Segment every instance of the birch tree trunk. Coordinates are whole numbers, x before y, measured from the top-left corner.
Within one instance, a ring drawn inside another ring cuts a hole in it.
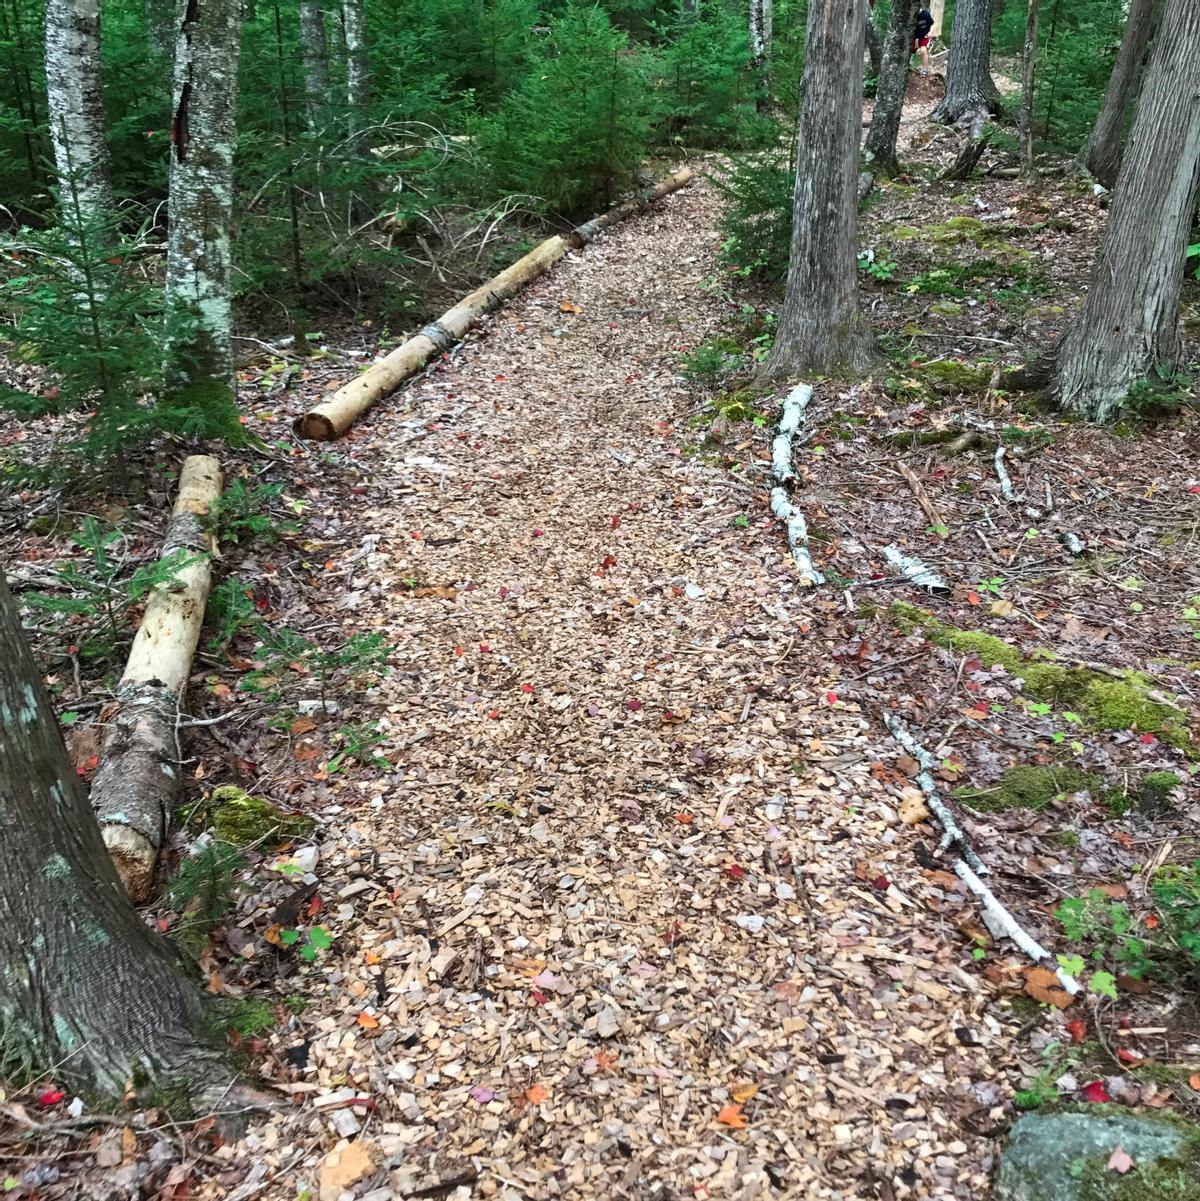
[[[342,17],[346,47],[347,74],[346,78],[347,96],[352,132],[358,132],[364,110],[369,98],[369,68],[363,0],[342,0]]]
[[[174,396],[204,406],[231,404],[236,391],[231,342],[231,278],[230,225],[233,201],[233,167],[241,8],[240,0],[184,0],[175,57],[166,298],[169,320],[167,359],[168,387]]]
[[[0,721],[0,837],[4,850],[4,870],[0,875],[0,1015],[6,1066],[23,1065],[34,1075],[53,1069],[53,1078],[75,1090],[120,1097],[130,1080],[187,1084],[222,1075],[216,1053],[197,1037],[202,1016],[200,995],[180,972],[169,944],[140,919],[121,886],[67,751],[39,671],[25,642],[13,598],[0,572]]]
[[[1027,18],[1023,52],[1022,99],[1019,120],[1021,167],[1021,178],[1029,183],[1036,178],[1033,157],[1034,91],[1036,70],[1039,6],[1040,0],[1028,0]]]
[[[100,58],[100,0],[47,0],[45,20],[45,63],[50,134],[60,187],[71,183],[85,223],[111,208],[112,199],[101,87]]]
[[[756,105],[761,112],[768,106],[770,90],[769,81],[772,30],[773,22],[773,0],[749,0],[749,34],[751,53],[751,64],[756,90]]]
[[[319,129],[324,125],[330,96],[329,87],[328,52],[324,12],[320,0],[300,0],[299,9],[300,40],[303,65],[307,123],[311,131]]]
[[[1131,0],[1121,43],[1101,108],[1085,146],[1079,155],[1078,164],[1107,188],[1114,186],[1120,168],[1128,110],[1138,90],[1144,71],[1155,22],[1155,14],[1160,0]]]
[[[895,175],[899,168],[896,152],[897,137],[902,117],[908,79],[912,36],[921,0],[893,0],[884,45],[874,110],[864,149],[864,158],[871,168],[889,175]]]
[[[1064,409],[1104,421],[1123,403],[1133,385],[1157,372],[1171,373],[1180,360],[1178,309],[1188,239],[1200,169],[1200,6],[1193,0],[1164,0],[1161,20],[1083,310],[1064,335],[1057,354],[1057,394]]]
[[[931,115],[931,120],[951,124],[983,112],[998,114],[1002,111],[1001,99],[990,73],[990,44],[992,24],[996,10],[991,0],[958,0],[952,30],[946,77],[946,94]]]
[[[769,377],[786,377],[808,372],[830,374],[840,370],[865,371],[874,359],[872,337],[859,309],[857,258],[857,174],[861,129],[865,4],[860,0],[810,0],[796,150],[796,172],[789,270],[777,336],[764,368]]]

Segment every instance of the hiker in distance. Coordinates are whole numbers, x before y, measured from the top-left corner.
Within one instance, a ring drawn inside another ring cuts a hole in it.
[[[934,22],[930,10],[926,7],[922,7],[917,14],[912,43],[911,52],[920,56],[920,74],[929,75],[930,61],[929,51],[930,35]]]

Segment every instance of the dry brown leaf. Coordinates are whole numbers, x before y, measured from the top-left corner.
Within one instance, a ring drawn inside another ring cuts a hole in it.
[[[1100,891],[1111,898],[1117,900],[1127,899],[1129,895],[1128,887],[1122,883],[1098,883],[1091,886],[1094,890]]]
[[[316,721],[310,716],[301,716],[294,719],[289,728],[292,735],[299,735],[310,732],[316,728]]]
[[[1074,998],[1060,986],[1055,971],[1041,967],[1032,967],[1025,970],[1025,993],[1039,1001],[1063,1009],[1069,1006]]]
[[[736,1084],[730,1092],[734,1102],[743,1105],[751,1099],[757,1092],[759,1087],[756,1083],[748,1082]]]

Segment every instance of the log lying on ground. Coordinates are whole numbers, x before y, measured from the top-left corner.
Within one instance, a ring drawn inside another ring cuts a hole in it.
[[[803,420],[812,395],[812,388],[801,383],[784,399],[781,417],[772,444],[772,472],[773,486],[770,493],[770,503],[773,514],[785,524],[789,547],[803,586],[810,587],[825,583],[825,578],[812,562],[808,546],[807,526],[802,512],[791,500],[787,486],[797,478],[792,463],[792,442]]]
[[[296,420],[293,427],[300,437],[328,442],[344,434],[359,416],[423,368],[436,354],[449,350],[483,317],[546,272],[572,247],[582,247],[602,230],[638,212],[656,200],[686,185],[694,176],[694,172],[685,168],[646,193],[575,229],[568,237],[552,236],[476,290],[385,357]]]
[[[575,228],[567,237],[569,243],[575,250],[585,245],[605,229],[643,211],[657,201],[687,185],[696,176],[692,168],[683,168],[654,187]]]
[[[148,895],[160,846],[178,786],[179,762],[176,727],[210,589],[213,540],[204,523],[222,490],[222,472],[216,458],[197,454],[186,459],[181,473],[179,493],[160,553],[160,561],[181,562],[169,580],[153,589],[113,703],[100,714],[105,730],[90,796],[107,848],[132,899],[140,902]]]
[[[907,556],[896,545],[888,545],[883,552],[885,557],[909,581],[932,595],[948,595],[952,590],[949,585],[931,568],[916,556]]]

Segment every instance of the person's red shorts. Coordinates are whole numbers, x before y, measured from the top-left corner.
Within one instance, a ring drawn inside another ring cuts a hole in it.
[[[928,47],[931,38],[927,36],[926,37],[913,39],[910,53],[916,53],[918,49]]]

